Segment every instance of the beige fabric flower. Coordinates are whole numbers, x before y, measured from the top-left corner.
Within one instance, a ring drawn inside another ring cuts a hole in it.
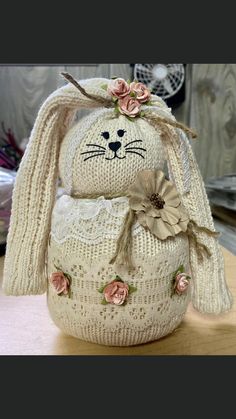
[[[129,201],[130,208],[135,211],[139,222],[143,227],[148,228],[153,235],[162,240],[163,240],[170,236],[174,236],[181,232],[186,232],[189,218],[183,206],[179,195],[174,184],[165,179],[165,174],[161,171],[144,170],[139,172],[135,182],[130,187],[128,191]]]

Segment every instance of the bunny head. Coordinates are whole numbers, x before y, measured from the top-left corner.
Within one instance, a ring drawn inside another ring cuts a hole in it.
[[[63,140],[60,152],[59,163],[59,173],[67,193],[74,196],[79,196],[87,194],[104,195],[114,194],[121,195],[126,192],[128,187],[135,179],[138,171],[146,169],[163,169],[165,159],[164,156],[164,150],[159,134],[146,120],[138,119],[133,123],[123,115],[114,118],[114,111],[109,109],[94,111],[70,129]]]
[[[18,171],[12,199],[12,212],[8,236],[4,270],[3,290],[10,295],[41,294],[47,290],[47,279],[45,269],[46,252],[49,237],[52,211],[55,202],[58,176],[60,176],[66,193],[78,198],[88,194],[109,197],[113,195],[122,196],[133,182],[139,172],[145,169],[162,170],[166,159],[170,179],[174,184],[194,226],[198,225],[202,228],[194,231],[195,237],[203,245],[209,249],[210,256],[200,260],[193,242],[189,239],[189,249],[191,272],[193,283],[192,301],[195,308],[202,312],[219,313],[228,310],[232,304],[232,299],[224,278],[224,261],[216,238],[207,234],[208,229],[215,230],[202,178],[187,136],[189,130],[181,124],[177,123],[169,108],[159,97],[152,95],[150,104],[141,103],[141,113],[134,117],[131,104],[131,117],[117,110],[108,89],[104,91],[103,84],[109,85],[111,81],[106,79],[89,79],[67,84],[50,95],[40,109],[31,134],[29,142]],[[77,109],[86,108],[94,111],[73,126],[73,122]]]

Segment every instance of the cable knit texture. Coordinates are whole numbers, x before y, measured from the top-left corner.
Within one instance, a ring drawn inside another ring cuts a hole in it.
[[[200,241],[211,250],[211,257],[199,262],[196,250],[183,232],[162,242],[136,222],[132,229],[132,255],[135,271],[127,271],[124,266],[109,263],[115,251],[118,238],[129,207],[125,192],[142,169],[163,170],[166,158],[170,178],[175,184],[190,218],[199,225],[215,230],[203,182],[189,142],[182,130],[169,127],[173,135],[167,136],[155,122],[150,123],[148,118],[134,118],[133,122],[123,115],[116,116],[113,108],[104,108],[97,102],[84,96],[73,85],[69,84],[53,92],[41,107],[17,175],[14,191],[4,270],[3,291],[9,295],[27,295],[47,293],[49,311],[56,325],[66,333],[94,342],[111,345],[132,345],[157,339],[173,331],[181,321],[186,311],[190,296],[195,308],[201,312],[217,314],[229,310],[232,304],[232,298],[226,283],[224,273],[224,263],[217,239],[202,232],[194,232]],[[117,306],[112,304],[102,305],[99,288],[112,280],[117,275],[136,288],[125,305]],[[180,265],[184,265],[185,271],[191,274],[190,289],[183,295],[173,294],[173,275]],[[71,276],[70,294],[58,295],[49,280],[51,274],[59,269]],[[153,112],[160,117],[175,120],[170,110],[160,98],[152,95],[153,106],[142,106],[147,115]],[[110,98],[101,86],[109,81],[105,79],[88,79],[79,82],[89,94]],[[74,114],[81,108],[94,109],[91,113],[73,126]],[[55,202],[58,174],[61,179],[66,193]],[[89,193],[97,198],[82,198]]]

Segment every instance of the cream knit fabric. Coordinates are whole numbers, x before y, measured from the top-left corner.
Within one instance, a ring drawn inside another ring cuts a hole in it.
[[[51,316],[57,326],[65,332],[79,338],[98,343],[109,345],[133,345],[157,339],[171,332],[176,328],[181,321],[187,308],[190,296],[190,289],[186,295],[172,295],[173,281],[173,274],[182,264],[189,273],[189,254],[188,239],[182,235],[162,241],[157,239],[149,232],[139,225],[133,231],[133,257],[136,267],[135,271],[127,271],[124,267],[108,264],[115,251],[116,243],[121,226],[119,221],[116,225],[116,220],[122,221],[128,209],[128,201],[113,199],[110,207],[101,206],[99,211],[92,211],[88,209],[83,212],[83,217],[78,219],[80,200],[62,196],[58,201],[53,211],[51,237],[48,249],[48,277],[55,271],[55,265],[72,277],[70,297],[57,295],[52,285],[48,282],[48,305]],[[128,303],[124,306],[107,305],[103,306],[101,302],[102,296],[97,290],[103,285],[112,280],[117,273],[124,281],[136,287],[137,291],[129,296]],[[86,238],[85,229],[86,223],[88,231],[93,233],[93,243]],[[58,225],[68,226],[64,230],[64,234],[58,234]],[[77,229],[83,220],[82,232]],[[71,209],[68,215],[67,204]]]
[[[59,164],[60,174],[67,193],[78,194],[121,194],[125,192],[129,186],[135,179],[137,172],[144,169],[163,169],[165,158],[164,149],[157,131],[144,120],[138,118],[135,123],[131,122],[123,115],[114,118],[114,109],[103,109],[94,112],[90,115],[84,118],[69,131],[63,141],[60,154]],[[122,143],[119,153],[122,157],[128,157],[120,160],[116,159],[109,161],[104,158],[112,158],[114,153],[108,146],[108,142],[117,142],[118,140]],[[109,139],[103,139],[102,132],[109,132]],[[98,154],[96,158],[92,157],[93,150],[98,150]],[[117,133],[120,130],[125,131],[123,136],[119,137]],[[136,154],[138,152],[144,156],[142,157]],[[89,156],[89,160],[83,160]],[[92,146],[86,144],[97,144]]]
[[[47,279],[45,275],[45,251],[50,230],[51,214],[55,199],[56,187],[56,181],[58,174],[58,161],[61,141],[73,120],[74,115],[79,108],[95,108],[99,105],[83,95],[73,86],[69,84],[52,93],[42,106],[35,122],[28,145],[19,169],[13,193],[12,214],[7,242],[7,248],[4,269],[4,275],[3,288],[8,295],[43,294],[47,287]],[[90,94],[97,94],[106,97],[106,92],[98,87],[107,79],[91,79],[80,82]]]
[[[48,291],[48,305],[53,320],[65,332],[84,339],[111,345],[131,345],[156,339],[169,333],[179,324],[186,310],[190,294],[171,296],[171,286],[173,274],[181,264],[192,274],[192,302],[197,310],[208,313],[220,313],[230,309],[233,302],[224,277],[224,262],[217,240],[196,231],[197,238],[210,249],[212,256],[201,261],[197,257],[196,251],[183,233],[163,241],[157,239],[136,223],[133,227],[133,242],[132,255],[137,269],[133,272],[108,263],[115,251],[116,243],[129,205],[124,196],[128,187],[135,179],[138,172],[145,169],[163,169],[166,158],[171,180],[175,183],[190,218],[200,226],[214,229],[209,205],[201,176],[188,140],[181,130],[173,128],[171,138],[164,136],[159,126],[137,117],[131,122],[124,116],[116,117],[113,109],[107,109],[83,95],[72,85],[68,84],[52,94],[42,106],[37,117],[26,152],[19,169],[14,189],[12,211],[4,269],[3,290],[10,295],[40,294]],[[125,306],[101,305],[101,296],[98,292],[99,287],[110,280],[115,273],[137,288]],[[55,265],[72,276],[71,296],[57,296],[49,281],[50,274],[56,271]],[[104,79],[90,79],[79,82],[88,93],[108,98],[101,86],[109,81]],[[142,106],[148,112],[152,112],[161,117],[174,120],[170,110],[159,97],[152,96],[153,107]],[[76,111],[82,107],[96,109],[70,129]],[[67,194],[55,202],[58,173],[62,181]],[[119,143],[119,159],[111,160],[114,155],[108,143]],[[94,194],[101,197],[93,200],[76,199],[82,194]],[[114,193],[120,197],[110,201],[104,198]]]

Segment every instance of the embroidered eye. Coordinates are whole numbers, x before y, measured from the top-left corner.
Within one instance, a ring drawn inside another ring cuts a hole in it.
[[[106,140],[108,140],[110,136],[109,134],[110,133],[106,131],[101,134]]]
[[[117,133],[119,137],[123,137],[125,132],[127,132],[125,130],[121,129],[120,128],[117,132]]]

